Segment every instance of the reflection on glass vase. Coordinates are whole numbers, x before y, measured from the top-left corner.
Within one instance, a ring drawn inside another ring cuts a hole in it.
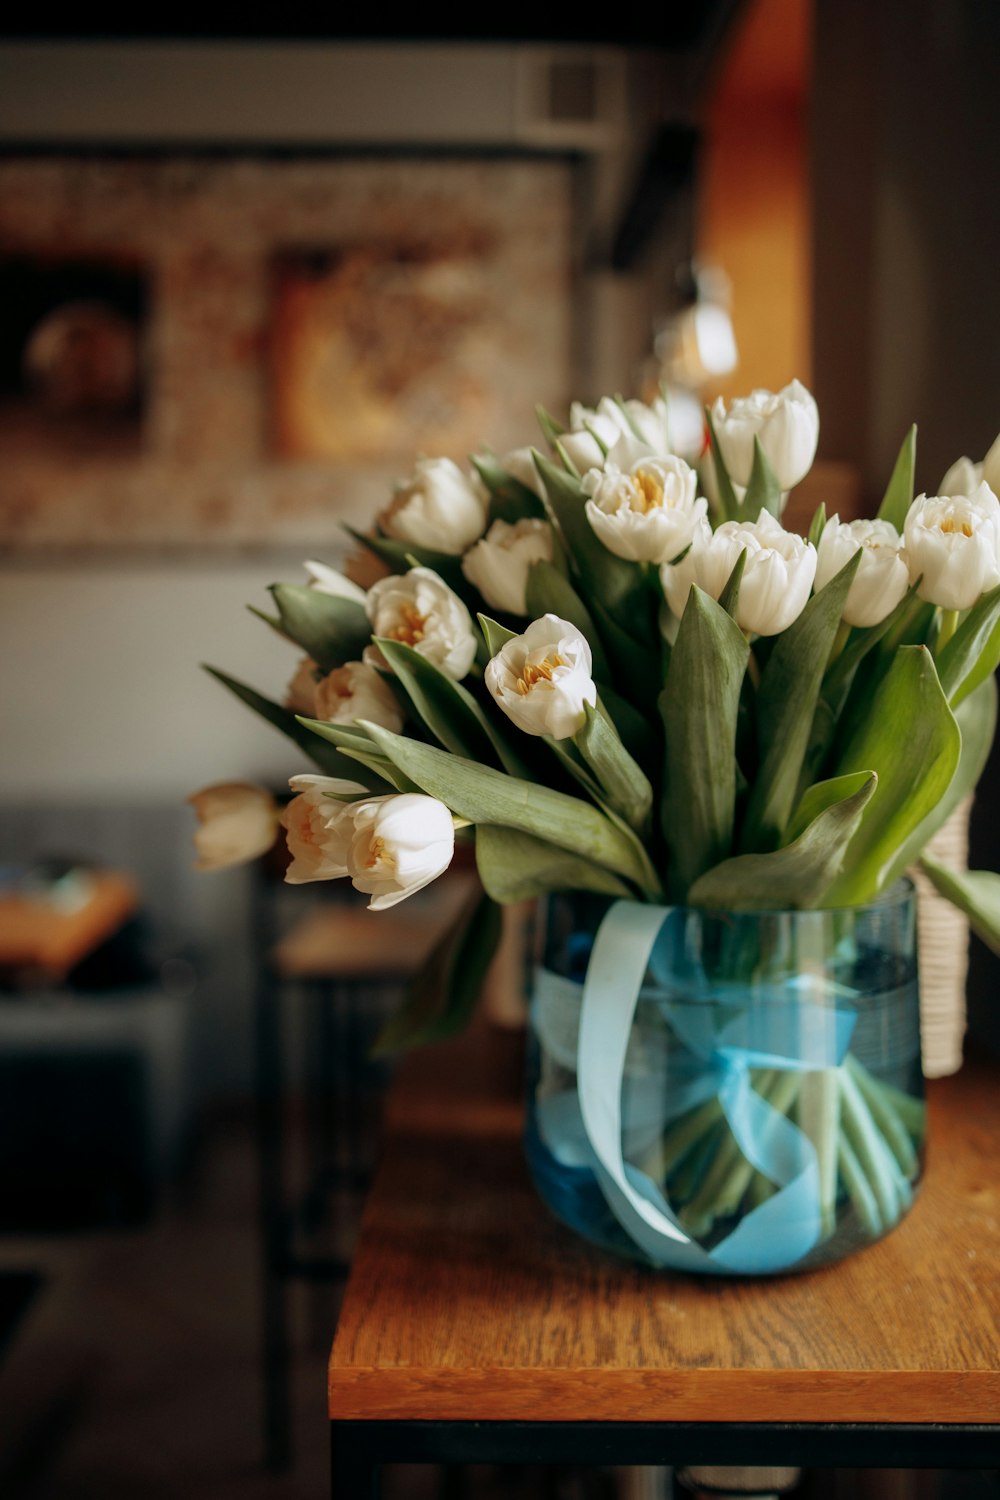
[[[881,1238],[898,1224],[912,1203],[922,1168],[925,1116],[921,1070],[914,891],[902,880],[885,896],[865,907],[810,911],[711,912],[690,908],[654,908],[578,895],[554,896],[548,905],[544,961],[537,974],[532,1010],[525,1148],[535,1184],[550,1209],[571,1228],[602,1247],[658,1267],[716,1274],[756,1274],[805,1269],[839,1259]]]

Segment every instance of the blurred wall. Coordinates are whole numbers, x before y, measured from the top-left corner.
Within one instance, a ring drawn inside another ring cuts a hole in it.
[[[811,78],[812,0],[752,0],[734,27],[707,102],[698,189],[697,244],[700,258],[723,268],[732,283],[732,317],[740,365],[729,377],[712,385],[709,395],[737,396],[757,387],[773,390],[796,376],[810,386],[812,377],[810,185],[808,155],[808,112]]]
[[[814,253],[815,387],[823,417],[820,456],[855,463],[869,499],[879,500],[904,433],[913,420],[919,424],[917,487],[933,493],[948,465],[963,452],[980,459],[1000,427],[1000,310],[995,293],[1000,234],[1000,101],[996,86],[1000,44],[1000,7],[975,0],[817,0],[812,138]]]

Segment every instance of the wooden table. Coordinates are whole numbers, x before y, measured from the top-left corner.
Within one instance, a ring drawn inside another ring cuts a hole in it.
[[[833,1267],[774,1279],[696,1278],[635,1268],[592,1249],[550,1218],[531,1185],[521,1158],[520,1058],[514,1038],[483,1032],[409,1058],[392,1091],[382,1163],[369,1200],[328,1369],[336,1497],[375,1496],[381,1462],[500,1462],[808,1464],[818,1466],[956,1467],[1000,1464],[1000,1065],[980,1061],[929,1087],[931,1152],[928,1172],[911,1214],[886,1240]]]

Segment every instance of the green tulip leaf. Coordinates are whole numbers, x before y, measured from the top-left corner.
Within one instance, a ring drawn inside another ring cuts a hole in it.
[[[217,669],[206,665],[205,670],[246,705],[293,741],[314,763],[323,774],[361,782],[373,793],[381,794],[393,790],[388,781],[381,775],[368,769],[362,772],[354,761],[347,758],[332,744],[322,742],[302,724],[292,711],[276,703]]]
[[[720,605],[733,620],[737,620],[739,593],[748,555],[748,549],[743,547],[729,577],[720,594],[718,601]]]
[[[485,890],[494,900],[504,903],[530,899],[553,891],[578,890],[629,898],[632,892],[625,883],[605,868],[577,855],[572,854],[530,834],[502,826],[485,824],[478,827],[476,833],[476,857],[480,878]]]
[[[735,742],[740,695],[750,648],[741,630],[719,604],[693,585],[680,623],[660,704],[666,739],[666,792],[663,801],[663,831],[670,853],[671,895],[679,901],[700,876],[731,854],[736,794]]]
[[[554,448],[567,429],[548,413],[543,406],[539,405],[535,407],[538,422],[544,436],[550,447]]]
[[[371,638],[371,626],[364,608],[355,601],[330,595],[306,585],[275,584],[270,588],[279,612],[280,630],[303,649],[325,673],[349,661],[358,661]]]
[[[477,618],[482,631],[489,659],[497,655],[506,642],[515,638],[515,632],[500,624],[486,615],[480,613]]]
[[[378,535],[370,535],[345,525],[344,529],[364,548],[380,559],[393,574],[405,574],[415,565],[426,567],[435,572],[473,611],[480,596],[462,573],[460,557]]]
[[[574,625],[582,632],[591,648],[594,677],[602,682],[609,680],[610,671],[604,649],[592,615],[567,577],[549,561],[539,560],[529,565],[526,592],[527,614],[532,620],[550,612]]]
[[[575,737],[575,744],[596,778],[609,805],[636,830],[642,830],[646,825],[652,804],[653,792],[649,781],[643,771],[626,749],[614,726],[599,712],[588,704],[585,708],[586,719],[583,727]]]
[[[632,881],[649,894],[658,895],[638,841],[595,807],[577,797],[523,780],[391,732],[371,723],[363,725],[379,750],[424,792],[441,800],[458,816],[476,824],[497,824],[535,835],[567,851],[580,855]]]
[[[754,781],[741,836],[741,852],[755,852],[778,846],[795,804],[827,660],[841,620],[847,595],[861,560],[860,548],[828,583],[811,598],[796,620],[777,637],[762,676],[756,699],[759,770]]]
[[[807,541],[818,549],[827,521],[825,502],[820,502],[813,516],[809,529]]]
[[[538,495],[504,469],[494,456],[487,454],[471,455],[471,461],[483,482],[490,496],[488,520],[489,524],[499,520],[512,524],[527,518],[545,518],[545,506]]]
[[[424,965],[407,987],[402,1006],[384,1026],[373,1044],[373,1055],[377,1057],[427,1043],[441,1041],[462,1031],[472,1016],[488,970],[501,940],[502,924],[500,909],[486,893],[478,892],[433,949]]]
[[[382,784],[376,789],[382,792],[419,792],[421,788],[408,778],[372,743],[365,730],[357,726],[338,725],[297,715],[297,725],[310,735],[335,746],[348,761],[364,768],[370,781],[372,776],[378,777]],[[346,773],[361,782],[367,778],[355,769]]]
[[[845,801],[866,786],[874,773],[865,770],[819,782],[808,788],[801,798],[786,832],[784,844],[793,843],[818,816],[828,808]]]
[[[705,414],[709,434],[712,458],[714,466],[716,486],[723,520],[739,519],[742,513],[741,506],[734,489],[717,440],[711,409],[706,406]]]
[[[1000,956],[1000,875],[990,871],[953,871],[926,854],[921,857],[920,865],[939,893],[957,907],[968,919],[971,929],[994,953]]]
[[[643,572],[637,565],[618,557],[606,548],[592,528],[586,513],[586,496],[579,481],[535,450],[534,459],[546,491],[546,507],[579,576],[587,599],[599,599],[607,612],[630,634],[641,640],[648,639],[649,602]]]
[[[750,519],[757,520],[761,509],[765,509],[776,518],[780,517],[782,506],[782,494],[780,486],[758,437],[755,433],[754,440],[754,458],[749,482],[743,501],[743,511]]]
[[[646,709],[655,701],[662,687],[664,678],[662,658],[670,653],[664,641],[642,645],[610,615],[598,597],[590,597],[590,608],[604,646],[608,664],[609,677],[616,690],[639,711]],[[602,689],[612,684],[601,681]]]
[[[890,522],[902,536],[906,516],[913,499],[917,428],[915,424],[910,429],[902,445],[888,486],[878,511],[878,518]]]
[[[875,794],[878,780],[874,773],[866,773],[858,786],[854,778],[842,778],[844,783],[855,782],[855,791],[823,808],[796,839],[780,849],[768,853],[743,855],[728,859],[706,873],[691,887],[689,904],[721,910],[744,910],[807,909],[827,903],[830,888],[842,867],[846,853],[859,828],[865,810]]]
[[[490,722],[477,701],[465,686],[451,678],[413,648],[401,642],[378,638],[376,642],[418,715],[440,744],[454,753],[487,764],[499,765],[514,776],[530,775],[522,758],[504,739],[498,728]]]
[[[953,711],[961,737],[961,751],[958,766],[945,794],[899,849],[885,880],[886,887],[911,867],[921,855],[929,842],[968,794],[973,791],[986,765],[992,745],[997,719],[997,688],[995,680],[991,677]]]
[[[1000,660],[1000,585],[982,596],[970,610],[938,657],[936,665],[945,695],[954,708],[994,672]]]
[[[832,905],[859,905],[874,898],[887,885],[900,851],[917,828],[940,806],[952,780],[961,755],[962,735],[942,691],[930,652],[922,646],[901,647],[871,700],[868,713],[839,758],[836,774],[871,768],[878,774],[878,785],[850,847],[843,871],[830,894]]]

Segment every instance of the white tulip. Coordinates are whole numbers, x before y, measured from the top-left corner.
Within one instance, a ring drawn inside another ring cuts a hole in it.
[[[862,519],[843,524],[836,514],[827,521],[818,546],[815,586],[818,592],[841,570],[859,549],[862,555],[843,609],[843,620],[850,626],[870,627],[882,622],[900,602],[908,590],[910,581],[905,550],[897,530],[888,521]]]
[[[939,494],[943,496],[973,496],[982,482],[986,482],[994,494],[1000,495],[1000,435],[998,435],[982,462],[977,463],[965,455],[961,457],[948,469],[939,486]]]
[[[545,500],[545,490],[534,459],[532,447],[524,447],[508,451],[499,461],[500,467],[533,493],[540,499]]]
[[[754,438],[758,437],[782,491],[788,491],[801,481],[812,465],[818,440],[819,422],[818,410],[813,396],[799,381],[794,380],[777,394],[757,389],[750,396],[734,400],[728,412],[721,397],[714,403],[712,414],[714,430],[728,474],[733,483],[744,487],[749,484],[754,456]]]
[[[764,636],[781,633],[799,616],[809,597],[816,571],[817,559],[816,549],[797,535],[788,532],[764,509],[756,522],[726,522],[714,532],[703,518],[696,525],[691,548],[678,565],[664,564],[660,574],[668,604],[675,615],[681,617],[693,583],[718,600],[744,548],[747,556],[739,594],[737,622],[743,630]]]
[[[369,798],[352,804],[345,810],[352,829],[346,853],[347,868],[355,887],[371,896],[370,910],[384,910],[426,886],[448,867],[454,855],[454,823],[450,810],[436,798],[420,794],[403,794]]]
[[[529,568],[536,561],[551,561],[553,554],[553,532],[549,523],[540,519],[523,519],[512,524],[499,520],[493,523],[484,537],[465,555],[462,564],[464,574],[479,591],[489,607],[520,616],[527,613],[526,592]]]
[[[508,640],[486,666],[485,683],[504,712],[526,733],[564,739],[577,733],[585,721],[584,704],[596,705],[596,687],[592,678],[592,653],[586,638],[576,627],[551,613],[533,622],[524,633]]]
[[[419,459],[412,476],[398,487],[390,504],[379,517],[379,525],[385,534],[400,541],[454,555],[462,554],[484,531],[487,518],[487,500],[479,480],[466,476],[450,458]]]
[[[347,851],[353,825],[348,815],[353,804],[337,800],[340,795],[365,794],[366,788],[359,783],[315,774],[306,774],[291,778],[289,784],[296,795],[284,810],[280,820],[286,831],[288,849],[293,858],[285,874],[286,882],[296,884],[343,877],[348,874]]]
[[[985,456],[982,466],[982,479],[994,494],[1000,496],[1000,435],[998,435]]]
[[[363,662],[347,662],[332,671],[318,682],[315,687],[313,717],[333,723],[352,724],[358,720],[370,721],[395,733],[401,732],[405,718],[393,690],[375,668]]]
[[[635,400],[620,402],[604,396],[595,410],[573,402],[570,412],[570,430],[561,437],[560,442],[581,475],[593,468],[603,468],[610,452],[622,436],[638,440],[644,452],[664,456],[671,452],[667,404],[659,397],[651,405]]]
[[[465,605],[432,569],[415,567],[403,575],[392,575],[376,582],[367,593],[366,606],[374,635],[400,641],[411,646],[456,681],[467,675],[474,659],[477,645],[470,615]],[[364,654],[369,665],[386,666],[378,648],[368,647]]]
[[[1000,501],[985,481],[971,496],[918,496],[911,506],[903,528],[911,581],[922,575],[918,593],[920,598],[948,610],[968,609],[985,592],[1000,584]]]
[[[585,510],[591,526],[604,545],[616,555],[627,560],[660,563],[674,559],[692,540],[696,522],[707,514],[707,500],[696,497],[697,475],[684,461],[676,457],[638,458],[625,473],[610,458],[603,472],[593,469],[584,477],[583,488],[589,497]]]
[[[939,488],[939,494],[943,496],[971,496],[978,488],[983,479],[983,464],[975,462],[968,457],[963,455],[952,464],[942,478]]]
[[[364,606],[365,602],[365,590],[342,573],[316,560],[308,560],[303,565],[309,577],[309,586],[318,592],[346,599]]]
[[[193,807],[200,826],[194,832],[194,842],[199,857],[194,867],[203,870],[219,869],[254,859],[265,853],[274,843],[279,828],[279,810],[270,792],[254,784],[238,782],[211,784],[186,799]]]
[[[617,416],[610,416],[606,409],[607,398],[603,399],[596,411],[574,402],[570,408],[570,429],[561,435],[559,443],[579,474],[583,474],[592,468],[603,468],[607,451],[613,447],[623,430]]]
[[[314,715],[315,692],[321,673],[315,661],[308,656],[300,658],[295,672],[286,689],[284,706],[299,715],[310,717]]]

